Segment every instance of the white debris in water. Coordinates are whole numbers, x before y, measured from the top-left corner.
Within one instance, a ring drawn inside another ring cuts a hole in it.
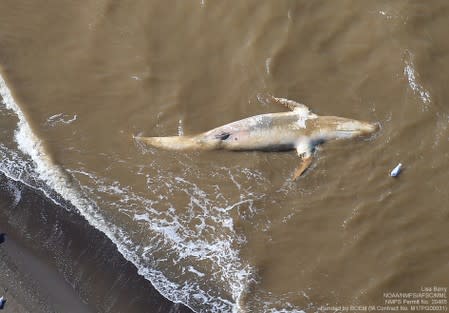
[[[402,163],[400,163],[390,172],[390,176],[392,177],[396,177],[400,174],[402,167]]]
[[[410,87],[413,91],[414,93],[419,95],[424,104],[423,109],[424,110],[428,110],[429,105],[431,101],[431,97],[429,92],[421,85],[417,82],[417,77],[418,75],[415,70],[414,65],[411,59],[412,57],[411,53],[409,51],[408,53],[409,57],[405,61],[404,74],[406,77],[408,81]]]
[[[200,277],[204,277],[206,275],[203,273],[198,271],[194,268],[191,266],[190,266],[187,268],[189,272],[193,273]]]
[[[184,136],[183,121],[182,119],[179,119],[178,124],[178,136]]]
[[[391,19],[393,17],[384,11],[382,10],[377,11],[379,12],[379,14],[387,18],[387,19]]]
[[[405,16],[403,16],[397,12],[389,12],[385,10],[379,10],[374,12],[374,13],[378,13],[380,15],[384,18],[388,20],[393,20],[394,18],[395,22],[397,20],[401,21],[405,24],[407,21],[407,17]]]
[[[48,118],[46,122],[47,125],[53,126],[59,123],[69,124],[77,120],[77,115],[70,116],[66,114],[62,113],[58,113],[60,114],[56,114]]]

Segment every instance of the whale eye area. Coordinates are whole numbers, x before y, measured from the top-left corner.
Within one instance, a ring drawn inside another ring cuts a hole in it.
[[[226,132],[225,132],[215,135],[215,138],[222,140],[225,140],[229,138],[231,134]]]

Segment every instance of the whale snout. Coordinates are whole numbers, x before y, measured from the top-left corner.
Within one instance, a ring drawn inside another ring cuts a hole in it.
[[[379,130],[380,126],[380,124],[378,123],[360,122],[359,121],[358,130],[360,133],[360,135],[369,135]],[[357,131],[356,129],[355,131]]]
[[[365,136],[370,135],[376,132],[380,129],[380,123],[374,123],[348,119],[343,121],[337,124],[336,130],[338,134],[338,137],[343,138],[351,138],[361,136]]]

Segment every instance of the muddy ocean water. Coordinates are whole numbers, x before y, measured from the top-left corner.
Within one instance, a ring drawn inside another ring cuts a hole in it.
[[[449,4],[445,1],[169,1],[53,0],[47,1],[1,0],[0,5],[0,157],[0,170],[11,178],[41,190],[65,210],[70,203],[92,225],[106,234],[124,256],[168,299],[185,304],[197,312],[325,312],[336,306],[363,305],[385,305],[385,292],[418,292],[422,286],[449,287],[449,194],[448,190],[449,132],[449,40]],[[248,116],[285,109],[258,102],[257,95],[267,93],[304,102],[317,114],[341,116],[382,123],[381,132],[366,140],[327,143],[317,150],[312,168],[298,181],[290,180],[299,160],[295,153],[229,152],[170,152],[136,145],[133,135],[159,136],[197,133]],[[398,179],[389,178],[389,171],[401,161],[405,167]]]

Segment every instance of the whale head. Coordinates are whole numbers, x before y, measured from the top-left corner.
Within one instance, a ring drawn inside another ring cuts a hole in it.
[[[379,123],[374,123],[345,118],[341,117],[331,116],[321,116],[314,120],[315,125],[314,130],[311,135],[314,139],[319,140],[344,139],[348,139],[372,135],[377,131],[378,131],[380,127]]]

